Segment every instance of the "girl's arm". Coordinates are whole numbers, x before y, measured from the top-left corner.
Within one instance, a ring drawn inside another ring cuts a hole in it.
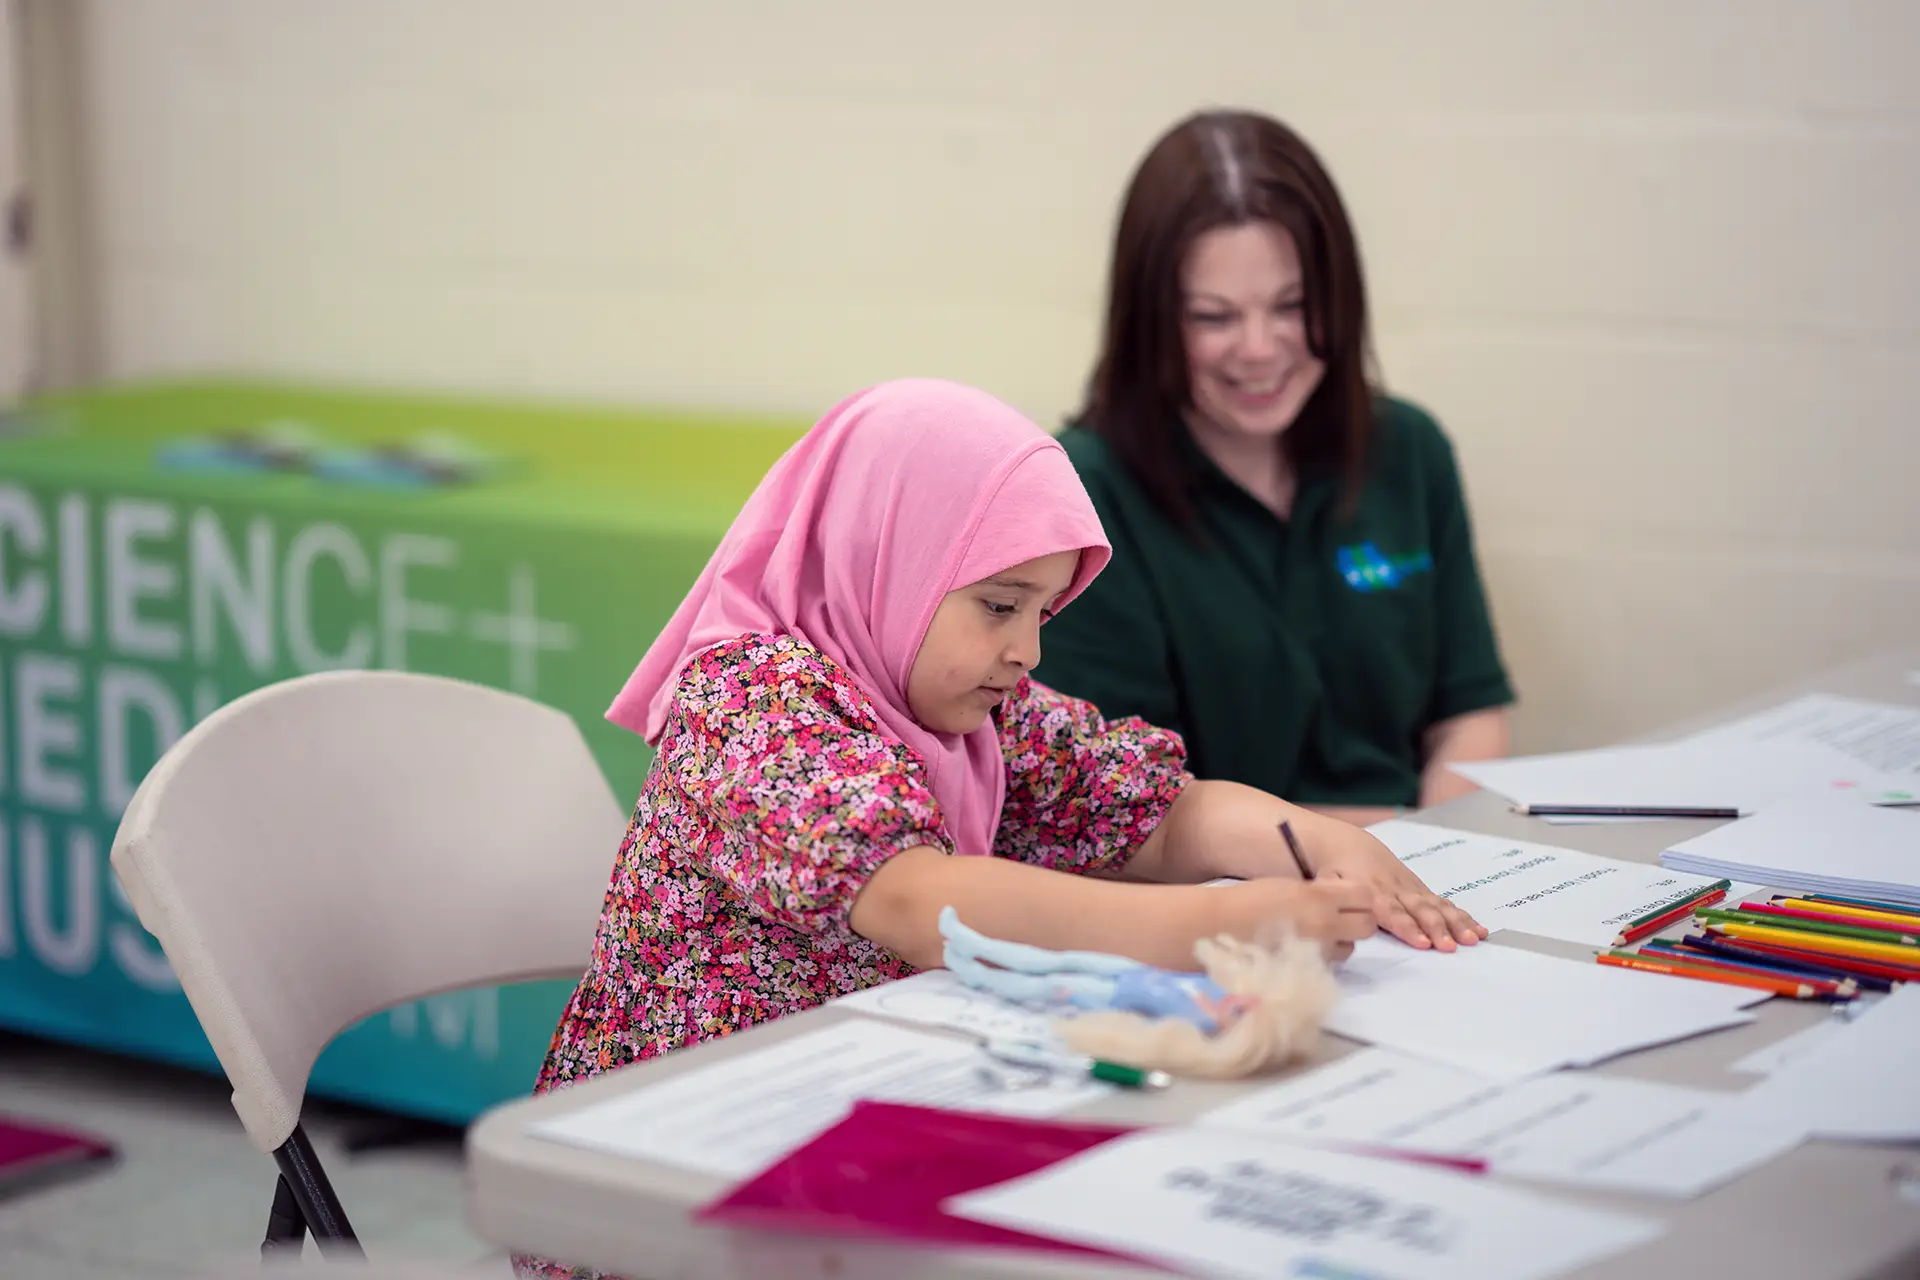
[[[850,920],[853,930],[919,968],[940,968],[944,946],[936,922],[942,907],[952,906],[967,925],[988,936],[1055,950],[1101,950],[1172,970],[1195,969],[1194,942],[1223,933],[1254,940],[1284,922],[1305,936],[1329,942],[1338,954],[1377,930],[1366,885],[1335,879],[1313,884],[1268,878],[1223,887],[1130,883],[1056,871],[996,857],[950,855],[930,846],[915,846],[891,858],[871,875],[854,903]]]
[[[1367,884],[1373,893],[1372,904],[1381,926],[1412,945],[1451,949],[1456,943],[1473,944],[1488,932],[1466,913],[1433,893],[1373,835],[1340,820],[1296,806],[1253,788],[1229,781],[1191,781],[1125,867],[1129,877],[1165,882],[1190,883],[1220,876],[1297,878],[1299,871],[1277,827],[1283,819],[1291,825],[1315,876]]]

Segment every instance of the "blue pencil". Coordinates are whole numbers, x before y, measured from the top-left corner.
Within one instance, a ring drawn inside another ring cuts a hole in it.
[[[1680,947],[1685,950],[1694,950],[1741,963],[1774,970],[1778,973],[1833,981],[1851,978],[1861,989],[1882,992],[1892,991],[1892,982],[1880,977],[1812,963],[1803,963],[1758,953],[1706,935],[1690,935],[1681,940]]]
[[[1747,971],[1761,976],[1800,978],[1845,983],[1849,991],[1856,990],[1859,979],[1854,975],[1787,965],[1766,964],[1744,957],[1736,959],[1725,952],[1652,939],[1641,948],[1682,960],[1692,957],[1709,963]]]

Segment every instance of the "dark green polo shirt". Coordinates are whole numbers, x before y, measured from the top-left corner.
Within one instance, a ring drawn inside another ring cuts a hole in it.
[[[1060,436],[1092,498],[1114,549],[1110,566],[1043,630],[1038,680],[1092,702],[1108,717],[1135,715],[1184,735],[1195,775],[1241,781],[1300,803],[1412,805],[1417,802],[1424,730],[1441,719],[1512,702],[1476,564],[1468,514],[1451,447],[1435,420],[1410,403],[1381,399],[1365,483],[1351,520],[1341,517],[1342,485],[1338,475],[1300,476],[1291,518],[1281,520],[1186,443],[1199,478],[1197,539],[1163,517],[1100,437],[1078,426]]]

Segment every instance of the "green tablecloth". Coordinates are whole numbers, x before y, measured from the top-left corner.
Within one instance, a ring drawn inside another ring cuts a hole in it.
[[[44,400],[0,423],[0,1025],[158,1059],[212,1067],[212,1054],[153,940],[137,924],[106,863],[112,838],[129,795],[166,745],[220,703],[261,685],[317,669],[348,666],[428,671],[519,691],[575,716],[619,796],[636,795],[648,758],[644,743],[601,719],[606,705],[694,579],[754,483],[807,424],[690,412],[596,411],[223,382],[122,386]],[[378,1015],[340,1037],[315,1067],[313,1090],[456,1122],[529,1088],[569,985],[550,983],[447,995]],[[449,433],[483,462],[463,481],[403,488],[321,477],[336,462],[431,433]],[[306,441],[286,470],[219,470],[207,438],[245,431]]]

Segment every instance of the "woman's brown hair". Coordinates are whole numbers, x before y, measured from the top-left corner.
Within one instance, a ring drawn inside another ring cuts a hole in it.
[[[1207,231],[1255,222],[1273,222],[1291,234],[1301,260],[1309,347],[1327,368],[1321,382],[1281,439],[1284,456],[1296,475],[1329,470],[1343,474],[1349,506],[1358,495],[1373,421],[1364,282],[1355,237],[1336,187],[1308,143],[1276,120],[1247,111],[1215,111],[1194,115],[1167,132],[1143,158],[1126,192],[1115,237],[1102,346],[1080,421],[1107,441],[1156,504],[1182,527],[1193,523],[1192,468],[1184,463],[1174,432],[1192,400],[1182,330],[1181,266],[1194,241]]]

